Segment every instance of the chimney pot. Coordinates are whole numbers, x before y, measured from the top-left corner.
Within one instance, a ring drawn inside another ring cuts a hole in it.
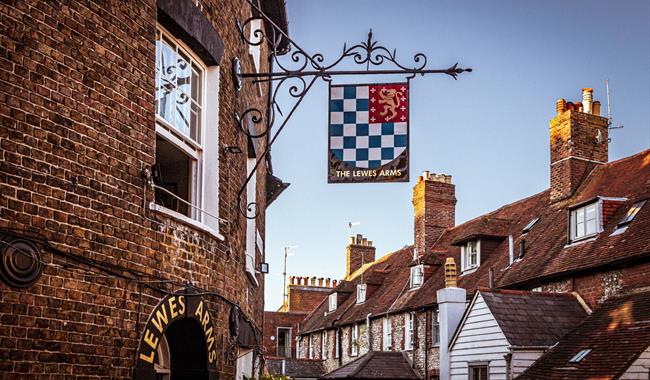
[[[326,278],[325,281],[325,286],[327,287],[331,287],[331,280],[330,278]]]
[[[594,101],[592,104],[592,114],[598,116],[602,115],[601,114],[601,105],[600,101]]]
[[[367,238],[363,238],[362,240],[362,244],[360,245],[366,246],[367,244]]]
[[[290,276],[290,284],[293,285],[294,285],[295,278],[294,276]]]
[[[424,180],[429,180],[430,174],[431,173],[427,170],[424,171],[422,176]]]
[[[323,284],[324,278],[320,277],[322,278],[318,278],[318,285],[319,287],[323,287]]]
[[[310,285],[312,286],[316,286],[316,276],[313,276],[311,279]]]
[[[449,288],[450,287],[457,287],[457,273],[455,261],[452,257],[447,257],[445,264],[445,287]]]
[[[303,277],[303,284],[304,286],[308,286],[309,284],[309,277]]]
[[[592,113],[593,92],[593,88],[583,88],[582,96],[583,112],[588,113]]]
[[[338,282],[335,278],[332,282],[332,286],[334,289],[337,285]]]
[[[367,245],[372,247],[373,246],[373,242],[369,240],[367,241]]]
[[[363,234],[357,234],[356,237],[356,244],[359,245],[362,243],[363,236],[361,235]]]
[[[565,99],[560,99],[556,101],[556,108],[557,114],[560,114],[564,112],[567,108],[567,103]]]

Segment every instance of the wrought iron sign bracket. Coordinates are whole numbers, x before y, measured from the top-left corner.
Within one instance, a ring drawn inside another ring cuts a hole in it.
[[[273,144],[318,77],[328,82],[337,76],[362,75],[384,75],[401,74],[410,79],[418,75],[433,74],[445,74],[455,79],[464,72],[471,72],[472,68],[460,68],[457,63],[446,69],[432,69],[427,67],[427,57],[421,53],[414,54],[412,66],[403,65],[397,59],[397,52],[380,45],[373,38],[372,30],[368,33],[367,40],[349,47],[345,44],[341,55],[331,63],[326,64],[322,53],[310,54],[294,41],[252,0],[246,0],[253,10],[253,16],[241,23],[237,22],[236,26],[244,43],[250,46],[259,46],[266,42],[269,50],[269,60],[277,69],[272,72],[243,72],[239,59],[233,58],[233,78],[237,92],[245,85],[246,80],[256,83],[268,83],[271,93],[267,115],[256,108],[249,108],[234,116],[240,130],[249,138],[253,139],[267,137],[276,119],[276,112],[283,116],[283,120],[266,145],[264,151],[237,194],[238,208],[246,218],[255,219],[259,213],[256,202],[241,203],[248,185],[260,164],[269,153]],[[281,88],[286,88],[290,96],[297,99],[285,117],[277,102],[277,96]],[[365,65],[365,70],[335,70],[339,63],[351,61],[358,65]],[[255,125],[263,123],[266,116],[266,127],[261,131],[248,127],[247,119]],[[278,57],[292,50],[289,63],[282,63]],[[260,21],[259,27],[250,31],[250,39],[245,33],[247,26],[254,27],[253,21]],[[270,27],[266,35],[261,28],[262,22]],[[391,64],[391,69],[380,68]],[[286,45],[290,49],[283,49]]]

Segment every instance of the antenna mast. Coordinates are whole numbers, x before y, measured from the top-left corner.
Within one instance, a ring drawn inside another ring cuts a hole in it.
[[[607,102],[608,122],[608,129],[619,129],[625,127],[622,125],[616,126],[614,127],[612,126],[613,122],[611,111],[611,99],[609,85],[609,81],[610,80],[606,79],[606,84]]]

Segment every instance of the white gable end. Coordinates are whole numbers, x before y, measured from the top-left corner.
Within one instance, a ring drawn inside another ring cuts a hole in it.
[[[479,292],[471,304],[469,310],[458,331],[450,351],[450,371],[451,379],[467,379],[469,366],[473,364],[483,363],[488,365],[489,376],[490,380],[506,379],[506,362],[504,356],[509,353],[509,343]]]

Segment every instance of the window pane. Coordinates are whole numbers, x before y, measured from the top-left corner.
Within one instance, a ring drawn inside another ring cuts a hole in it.
[[[586,235],[588,235],[595,234],[597,231],[596,224],[596,220],[594,219],[590,220],[586,223]]]
[[[576,220],[578,223],[583,222],[584,222],[585,217],[584,214],[584,208],[579,208],[581,209],[576,210]]]
[[[165,189],[165,190],[156,189],[156,203],[184,215],[189,216],[191,211],[186,202],[190,202],[190,188],[192,179],[191,176],[194,161],[181,150],[163,138],[157,136],[156,143],[156,162],[160,169],[161,183],[157,185]],[[185,202],[178,199],[179,198],[185,201]]]

